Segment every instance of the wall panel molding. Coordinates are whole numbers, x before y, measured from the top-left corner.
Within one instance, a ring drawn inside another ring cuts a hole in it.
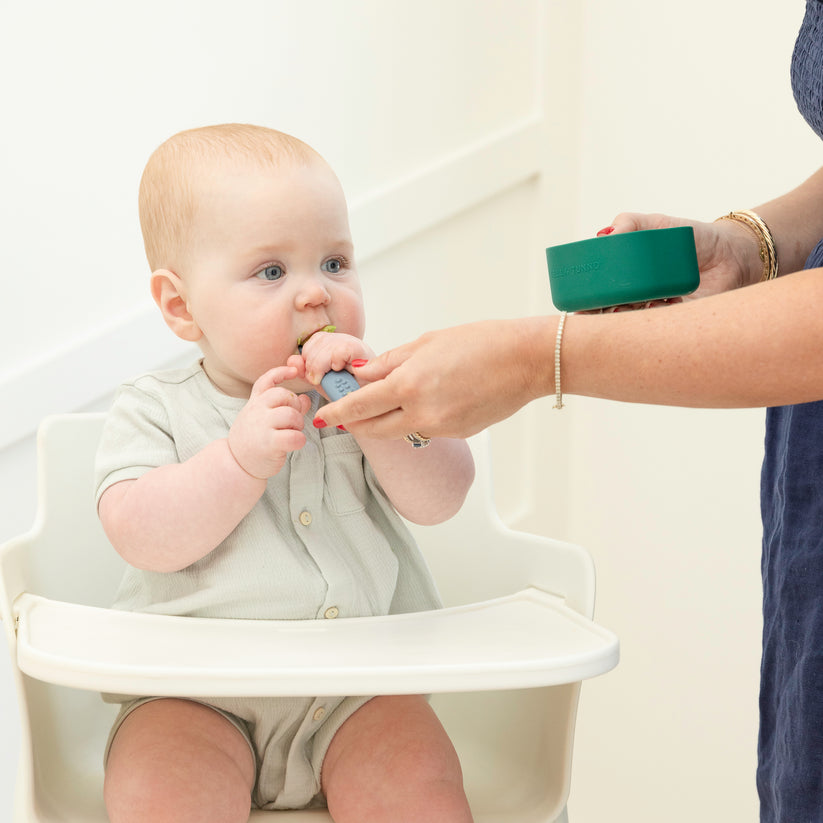
[[[543,118],[536,114],[431,163],[351,202],[351,222],[359,259],[365,261],[507,189],[536,177],[545,169],[545,128]],[[175,339],[165,327],[155,307],[149,299],[129,313],[99,326],[32,361],[0,375],[0,449],[32,434],[45,415],[82,409],[110,393],[127,376],[174,361],[194,348]]]
[[[455,215],[541,173],[545,158],[544,141],[545,127],[543,118],[535,115],[437,160],[427,166],[351,202],[351,219],[358,259],[366,260]]]

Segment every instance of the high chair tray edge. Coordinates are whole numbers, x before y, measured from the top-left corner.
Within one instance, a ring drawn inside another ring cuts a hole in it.
[[[181,617],[135,613],[56,601],[28,593],[20,594],[14,605],[17,662],[21,671],[33,678],[73,688],[115,693],[173,696],[272,696],[390,694],[496,690],[561,685],[600,675],[614,668],[619,658],[618,637],[565,605],[561,598],[533,587],[488,601],[424,612],[376,617],[305,620],[242,620]]]

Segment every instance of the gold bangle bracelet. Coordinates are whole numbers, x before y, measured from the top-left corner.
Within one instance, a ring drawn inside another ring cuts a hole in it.
[[[778,275],[778,261],[773,237],[769,228],[759,215],[749,210],[737,210],[717,218],[716,222],[723,220],[733,220],[741,223],[751,230],[757,238],[760,247],[759,256],[763,265],[762,281],[775,279]]]

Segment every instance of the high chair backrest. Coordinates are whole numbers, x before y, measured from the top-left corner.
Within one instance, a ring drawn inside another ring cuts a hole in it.
[[[110,606],[125,565],[107,540],[95,511],[93,480],[95,454],[105,416],[101,413],[50,417],[44,420],[38,431],[38,511],[31,533],[37,533],[37,552],[28,552],[23,565],[26,590],[54,599],[100,606]]]
[[[461,757],[473,808],[498,810],[476,816],[487,823],[561,821],[570,778],[570,758],[579,682],[502,692],[481,691],[433,696],[433,703]],[[58,416],[44,421],[39,434],[39,510],[33,530],[0,548],[0,608],[13,659],[15,655],[14,600],[26,592],[61,601],[108,608],[125,566],[107,540],[96,515],[93,494],[93,466],[104,414]],[[473,438],[478,477],[462,512],[450,522],[435,527],[413,528],[447,605],[474,603],[532,587],[562,596],[584,618],[591,616],[594,597],[594,570],[587,552],[579,547],[510,530],[498,518],[492,501],[490,460],[487,437]],[[32,678],[13,666],[18,689],[22,736],[15,823],[103,823],[106,819],[102,801],[102,751],[116,708],[103,702],[98,693],[56,686]],[[323,812],[275,813],[285,820],[329,821]]]
[[[38,432],[38,516],[32,531],[39,531],[38,552],[26,557],[26,590],[51,598],[90,605],[109,606],[125,566],[106,538],[95,511],[93,480],[95,453],[106,414],[59,415],[45,419]],[[501,588],[514,592],[532,585],[564,597],[568,605],[588,617],[592,615],[595,589],[594,567],[587,551],[578,546],[551,540],[551,553],[547,552],[547,538],[517,532],[519,552],[504,552],[495,536],[512,534],[498,517],[494,503],[489,436],[481,434],[471,440],[476,464],[476,480],[460,513],[443,525],[411,528],[433,572],[446,605],[480,601],[497,595]],[[80,568],[95,570],[78,574]]]
[[[9,619],[14,599],[25,590],[53,599],[106,607],[112,602],[124,565],[108,541],[97,518],[93,496],[93,470],[96,450],[105,414],[54,416],[43,421],[38,431],[38,510],[31,531],[6,545],[0,555],[1,601],[6,633],[13,653],[16,637]],[[51,805],[62,795],[91,821],[99,817],[102,807],[99,789],[102,745],[116,709],[103,703],[98,693],[64,689],[32,679],[15,670],[21,717],[21,741],[15,821],[29,820],[34,807],[37,821],[61,820],[60,812]],[[59,750],[69,744],[74,748],[70,754]],[[68,756],[71,768],[64,768]]]
[[[500,591],[518,591],[532,586],[562,597],[570,608],[589,618],[593,616],[595,596],[595,569],[590,554],[582,547],[542,536],[512,530],[504,524],[498,515],[494,499],[491,440],[487,431],[470,439],[476,470],[475,481],[460,512],[450,520],[435,526],[410,527],[437,581],[440,592],[446,605],[481,601],[498,595]]]

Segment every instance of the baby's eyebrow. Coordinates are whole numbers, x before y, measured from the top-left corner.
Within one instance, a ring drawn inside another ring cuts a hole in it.
[[[350,256],[353,252],[353,244],[351,240],[342,240],[340,241],[334,241],[326,244],[329,249],[333,250],[341,250]]]
[[[321,245],[336,246],[340,246],[353,247],[353,241],[350,235],[330,235],[321,237],[319,241]]]

